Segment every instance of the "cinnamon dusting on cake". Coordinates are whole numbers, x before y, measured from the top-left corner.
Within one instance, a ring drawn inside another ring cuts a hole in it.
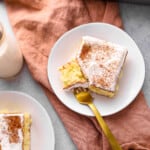
[[[19,116],[6,116],[4,117],[8,125],[9,142],[12,143],[18,143],[19,142],[18,129],[21,129],[22,128],[21,124],[21,120]]]
[[[82,60],[83,58],[83,60],[87,58],[89,57],[87,56],[91,56],[89,54],[91,50],[91,47],[88,45],[83,45],[82,50],[82,52],[80,56]]]

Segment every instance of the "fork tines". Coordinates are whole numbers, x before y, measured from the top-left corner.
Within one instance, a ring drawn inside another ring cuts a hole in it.
[[[76,94],[80,92],[87,92],[89,90],[87,88],[79,87],[78,88],[74,88],[74,93]]]

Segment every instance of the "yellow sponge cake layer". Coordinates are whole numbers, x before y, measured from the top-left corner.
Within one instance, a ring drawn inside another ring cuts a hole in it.
[[[89,89],[94,92],[98,94],[106,96],[111,98],[112,97],[115,95],[115,92],[108,91],[98,88],[94,86],[90,86]]]
[[[23,146],[24,147],[23,150],[30,150],[30,140],[31,142],[30,135],[30,129],[32,121],[31,120],[31,116],[27,113],[25,113],[24,116],[24,122],[23,131],[24,135]]]

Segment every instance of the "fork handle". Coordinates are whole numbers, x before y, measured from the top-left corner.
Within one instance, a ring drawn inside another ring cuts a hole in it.
[[[104,120],[94,104],[95,103],[92,103],[88,104],[90,108],[91,108],[95,115],[97,120],[98,120],[98,122],[102,129],[110,144],[112,148],[112,150],[122,150],[122,149],[119,144],[110,130],[108,126]]]

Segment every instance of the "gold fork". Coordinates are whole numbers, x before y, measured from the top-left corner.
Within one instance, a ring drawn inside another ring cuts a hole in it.
[[[83,88],[75,88],[74,90],[74,94],[79,103],[84,104],[89,106],[95,115],[98,122],[102,129],[102,130],[107,138],[113,150],[122,150],[122,149],[119,144],[110,130],[108,126],[102,117],[100,113],[97,109],[93,102],[93,99],[91,95],[88,90],[89,89]]]

